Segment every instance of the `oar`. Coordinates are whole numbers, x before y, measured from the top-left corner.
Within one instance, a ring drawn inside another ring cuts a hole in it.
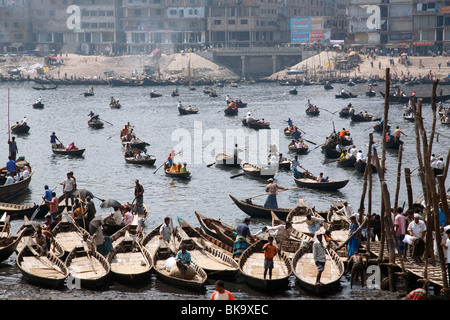
[[[118,134],[120,134],[120,132],[119,132],[117,133],[116,133],[108,138],[107,140],[111,139],[112,137]]]
[[[217,162],[213,162],[213,163],[207,165],[207,167],[210,167],[216,163]]]
[[[162,162],[164,163],[153,172],[154,174],[167,162]]]
[[[321,109],[330,113],[333,114],[332,112],[326,109],[322,108]]]
[[[34,220],[34,219],[40,210],[40,208],[43,204],[45,201],[44,199],[41,203],[36,209],[33,213],[30,219],[30,220]],[[52,191],[54,191],[57,187],[57,186],[53,188]]]
[[[265,194],[261,194],[251,197],[244,199],[247,200],[262,196],[267,195],[269,194],[267,193],[263,193]],[[291,188],[283,190],[277,191],[280,192],[292,190],[299,189],[299,187],[293,187],[295,188]]]
[[[0,234],[1,236],[4,232],[8,223],[9,223],[10,218],[8,215],[5,220],[5,222],[1,232]]]
[[[314,150],[324,145],[324,143],[320,145],[318,145],[318,146],[314,148]]]
[[[245,175],[245,173],[239,173],[241,174],[234,175],[230,177],[230,179],[234,179],[234,178]]]
[[[304,141],[305,139],[305,141],[315,145],[318,145],[316,143],[309,140],[303,138]]]
[[[336,159],[334,159],[323,162],[322,164],[326,164],[330,163],[335,162],[340,159],[338,158]]]
[[[103,119],[98,118],[101,120],[113,126],[113,124]]]
[[[64,272],[55,266],[51,265],[50,265],[44,261],[36,250],[33,249],[31,245],[27,243],[27,246],[32,253],[45,265],[55,270],[60,273],[64,274]]]

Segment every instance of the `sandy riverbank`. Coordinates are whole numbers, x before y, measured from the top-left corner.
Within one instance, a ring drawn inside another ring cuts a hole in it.
[[[446,63],[450,58],[441,56],[433,57],[409,57],[409,63],[408,67],[398,62],[398,57],[394,57],[394,66],[390,65],[389,56],[379,56],[375,59],[369,58],[365,55],[359,54],[361,61],[359,65],[360,69],[355,68],[348,73],[349,76],[354,76],[363,77],[366,79],[373,75],[385,78],[385,71],[386,67],[390,67],[391,76],[396,76],[400,77],[409,73],[412,77],[425,77],[430,71],[439,79],[446,78],[450,73],[450,69]],[[307,59],[295,65],[290,67],[290,69],[301,69],[313,72],[314,68],[318,72],[323,71],[327,72],[330,70],[334,73],[333,60],[339,55],[335,52],[321,52],[321,53]],[[296,76],[287,74],[288,69],[276,73],[268,78],[274,79],[278,76],[279,79],[288,78],[295,78]],[[326,64],[331,60],[331,68]],[[441,68],[437,65],[441,62]],[[381,66],[378,65],[381,61]],[[371,64],[373,61],[373,67]]]
[[[188,75],[190,64],[191,77],[201,77],[209,80],[214,79],[223,80],[227,79],[234,80],[239,78],[235,73],[204,58],[194,53],[163,55],[157,60],[150,56],[143,56],[133,55],[113,57],[99,56],[83,56],[75,54],[62,55],[63,63],[57,66],[51,66],[46,74],[47,77],[62,78],[66,73],[68,77],[72,76],[82,77],[91,79],[100,76],[105,78],[105,72],[114,71],[114,78],[131,78],[133,71],[137,71],[140,75],[144,75],[144,69],[150,67],[154,76],[158,76],[158,68],[162,79],[174,79]],[[23,75],[33,77],[37,76],[37,69],[44,66],[44,57],[23,56],[21,57],[7,57],[0,60],[0,73],[7,76],[9,71],[20,69]]]

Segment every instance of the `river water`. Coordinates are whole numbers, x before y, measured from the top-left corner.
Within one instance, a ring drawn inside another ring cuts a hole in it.
[[[182,217],[195,227],[199,226],[193,211],[236,225],[248,216],[234,205],[228,194],[241,199],[263,194],[267,181],[241,176],[230,180],[233,175],[240,173],[239,169],[225,170],[215,166],[207,167],[213,160],[216,153],[223,151],[230,153],[235,142],[245,150],[240,157],[255,163],[264,159],[270,143],[276,143],[280,152],[290,158],[294,157],[288,151],[289,139],[285,138],[282,131],[289,116],[305,133],[303,137],[313,142],[307,155],[299,155],[302,166],[315,174],[322,172],[331,179],[350,179],[349,185],[337,192],[321,192],[304,189],[281,192],[278,197],[279,207],[293,208],[300,198],[318,210],[328,210],[331,201],[347,199],[354,208],[358,207],[362,191],[363,175],[352,169],[341,168],[328,160],[318,147],[333,130],[349,129],[357,148],[367,152],[368,141],[373,123],[352,123],[350,119],[339,118],[337,111],[351,102],[357,111],[367,111],[381,117],[385,103],[381,95],[370,99],[363,94],[368,86],[360,84],[348,89],[359,97],[348,100],[334,99],[338,89],[327,91],[321,86],[300,86],[298,95],[288,94],[290,88],[273,83],[242,84],[237,88],[230,87],[216,88],[219,97],[213,98],[203,93],[202,86],[191,92],[187,87],[178,87],[181,96],[172,98],[170,94],[176,87],[156,87],[155,90],[164,93],[160,98],[150,98],[149,93],[152,88],[99,86],[95,88],[95,96],[86,98],[81,94],[90,88],[78,86],[60,86],[57,90],[37,91],[32,89],[32,83],[2,83],[0,87],[1,114],[3,131],[0,152],[6,164],[8,154],[7,143],[7,92],[10,87],[10,123],[12,124],[26,116],[31,129],[28,135],[16,137],[20,156],[24,156],[32,165],[34,173],[28,192],[12,202],[27,204],[41,203],[45,184],[55,188],[58,195],[62,192],[60,184],[68,171],[73,171],[79,188],[86,188],[100,198],[132,202],[135,179],[139,179],[145,189],[144,201],[149,211],[146,227],[147,232],[163,221],[163,216]],[[208,299],[214,288],[213,281],[208,282],[205,293],[192,293],[166,285],[154,277],[136,289],[115,283],[100,295],[90,291],[65,289],[57,291],[38,288],[24,281],[19,270],[15,265],[15,254],[0,265],[0,299],[107,299],[188,300]],[[137,136],[150,144],[147,151],[158,159],[153,167],[141,167],[125,163],[119,132],[127,122],[131,123]],[[394,129],[397,125],[407,134],[404,138],[403,167],[417,168],[417,160],[413,124],[402,119],[402,104],[390,106],[389,123]],[[227,289],[233,292],[238,299],[317,299],[299,288],[293,276],[289,290],[271,296],[254,290],[242,283],[226,282]],[[361,299],[396,299],[398,295],[360,287],[350,289],[348,276],[343,276],[340,289],[326,298],[334,300]],[[155,172],[165,159],[172,148],[183,151],[176,161],[186,161],[193,177],[188,181],[177,181],[165,176],[161,169]],[[80,148],[86,148],[84,156],[77,158],[53,155],[48,138],[53,130],[65,145],[74,142]],[[263,118],[271,123],[272,131],[262,130],[258,133],[241,125],[241,118],[251,109],[255,118]],[[387,179],[392,201],[396,184],[397,152],[387,151]],[[242,108],[238,116],[226,117],[223,112],[226,94],[248,103],[247,108]],[[90,110],[108,122],[103,129],[96,130],[88,127],[87,122]],[[286,188],[294,188],[295,184],[289,172],[278,172],[275,177],[277,183]],[[445,157],[448,151],[449,139],[441,136],[434,146],[434,152]],[[181,116],[177,109],[177,100],[200,110],[198,114]],[[373,212],[378,212],[380,205],[380,190],[378,178],[374,175]],[[305,113],[307,98],[322,110],[318,117],[308,117]],[[414,197],[422,194],[416,170],[412,178]],[[254,233],[271,221],[253,219],[250,227]],[[408,202],[403,174],[399,203]],[[122,103],[122,109],[110,109],[109,102],[112,95]],[[425,125],[429,128],[431,123],[431,107],[424,106]],[[413,87],[418,94],[431,95],[431,86]],[[45,104],[44,109],[33,109],[31,105],[41,95]],[[438,123],[437,131],[450,137],[450,129]],[[111,209],[101,209],[99,200],[94,200],[99,214],[107,215]],[[16,231],[23,221],[13,220],[12,232]],[[252,199],[255,203],[264,204],[265,196]],[[374,139],[380,143],[381,134],[374,132]],[[242,135],[252,134],[250,138],[242,140]],[[235,134],[241,137],[235,140],[231,138]],[[385,91],[382,83],[380,90]]]

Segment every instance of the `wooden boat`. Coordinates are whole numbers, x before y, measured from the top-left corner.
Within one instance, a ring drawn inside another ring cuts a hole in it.
[[[291,89],[290,91],[289,89],[289,93],[293,95],[297,95],[298,93],[299,92],[295,89]]]
[[[310,172],[300,172],[300,178],[293,177],[294,181],[298,187],[303,187],[311,189],[321,190],[328,191],[336,191],[344,187],[348,184],[349,180],[330,180],[327,182],[317,182],[317,177],[313,176]]]
[[[30,172],[30,176],[16,182],[8,185],[4,185],[6,178],[5,174],[6,172],[6,168],[2,168],[0,178],[0,201],[5,202],[13,199],[25,192],[27,190],[33,176],[33,172],[32,168],[28,162],[19,158],[16,162],[16,167],[22,169],[25,165],[29,168]]]
[[[448,117],[444,117],[444,116],[440,118],[440,120],[441,124],[446,125],[450,125],[450,118]]]
[[[45,86],[43,85],[41,86],[33,86],[31,87],[35,90],[43,91],[48,90],[54,90],[58,88],[58,85],[49,86]]]
[[[104,123],[103,121],[98,119],[99,120],[89,120],[88,122],[88,126],[95,129],[99,129],[104,127]]]
[[[247,102],[243,102],[239,100],[235,101],[234,101],[236,105],[237,108],[243,108],[247,107],[248,103]]]
[[[245,174],[252,177],[267,179],[269,178],[273,178],[278,170],[278,167],[274,170],[272,167],[268,166],[265,167],[259,166],[245,162],[245,163],[242,164],[242,168]]]
[[[255,218],[271,219],[271,212],[274,212],[281,220],[286,220],[287,216],[292,209],[281,208],[275,209],[265,208],[264,206],[258,205],[252,203],[251,199],[245,199],[245,201],[240,200],[236,198],[229,194],[230,197],[237,206],[241,210],[248,215]]]
[[[218,94],[214,91],[211,90],[209,93],[209,96],[212,97],[218,97]]]
[[[311,231],[306,223],[307,215],[311,215],[313,217],[323,220],[323,222],[317,231],[325,232],[328,227],[326,220],[327,216],[325,215],[328,213],[324,213],[325,218],[318,212],[313,208],[309,207],[305,205],[301,199],[302,203],[298,205],[293,209],[289,213],[285,221],[289,221],[292,223],[293,229],[297,231],[297,234],[294,233],[296,238],[303,240],[306,239],[300,235],[305,235],[309,237],[314,237],[315,232]]]
[[[343,118],[348,118],[350,116],[350,112],[348,107],[344,107],[346,108],[342,108],[339,112],[339,116]]]
[[[343,262],[336,252],[329,250],[326,251],[326,259],[325,268],[321,276],[321,281],[322,285],[316,285],[317,268],[315,264],[312,251],[313,241],[310,241],[304,245],[297,251],[292,260],[293,272],[300,287],[317,295],[321,295],[332,290],[337,288],[340,284],[340,280],[345,271]]]
[[[393,139],[386,142],[386,148],[389,149],[393,149],[397,150],[399,147],[399,146],[403,144],[403,141],[399,139],[400,140],[395,141],[395,139]]]
[[[314,116],[316,116],[320,114],[320,110],[317,108],[313,108],[312,110],[309,106],[305,111],[307,115]]]
[[[408,103],[410,99],[410,97],[404,96],[398,96],[390,95],[389,98],[389,102],[392,103]],[[449,100],[450,100],[450,95],[437,95],[436,98],[436,102],[443,102]],[[427,96],[429,97],[416,97],[416,99],[422,99],[424,104],[427,104],[431,103],[432,96]],[[381,94],[384,99],[385,97],[385,93],[384,93],[380,91],[380,95]]]
[[[245,282],[250,286],[258,289],[267,291],[283,289],[287,288],[289,284],[289,278],[292,273],[292,265],[288,256],[282,251],[275,255],[274,260],[274,267],[272,273],[272,279],[269,279],[268,274],[265,280],[263,275],[264,271],[264,257],[263,246],[268,240],[259,240],[247,248],[242,254],[239,259],[239,268]]]
[[[134,142],[122,140],[122,145],[125,147],[129,146],[132,149],[140,149],[140,150],[144,149],[148,146],[150,145],[150,144],[146,142],[139,139],[138,138],[137,142]]]
[[[343,167],[354,167],[356,162],[356,157],[353,155],[348,156],[348,153],[347,156],[345,156],[341,158],[336,161],[338,166]]]
[[[21,240],[25,232],[26,231],[22,230],[17,232],[12,236],[2,237],[0,239],[0,262],[7,260],[17,249],[17,247]]]
[[[408,121],[414,122],[415,121],[415,117],[413,112],[404,112],[403,115],[403,119],[407,120]]]
[[[164,165],[164,172],[166,176],[176,179],[185,180],[190,180],[191,176],[191,172],[189,171],[181,173],[179,172],[174,172],[168,171],[171,169],[166,166],[168,165],[167,162]]]
[[[373,128],[375,132],[382,132],[383,130],[383,124],[382,122],[378,122]],[[391,126],[388,123],[387,126],[387,130],[389,130]]]
[[[85,151],[85,148],[78,149],[72,150],[66,150],[63,145],[58,145],[55,149],[52,145],[52,152],[55,154],[61,155],[78,156],[82,156]]]
[[[110,275],[111,267],[105,257],[95,250],[91,251],[87,248],[80,245],[76,245],[66,258],[65,263],[69,271],[69,275],[79,282],[82,288],[95,289],[104,287],[107,283]]]
[[[24,278],[30,282],[36,285],[47,288],[61,288],[65,283],[66,278],[69,276],[69,271],[64,262],[50,252],[47,252],[41,256],[31,245],[27,245],[21,250],[16,259],[16,263]]]
[[[110,265],[112,274],[117,281],[125,283],[135,283],[139,281],[144,281],[149,279],[153,264],[153,259],[149,252],[142,244],[131,237],[128,231],[127,231],[122,241],[110,251],[106,259]]]
[[[41,102],[37,102],[33,104],[33,106],[32,104],[33,108],[37,109],[41,109],[44,108],[44,104]]]
[[[376,96],[376,92],[374,91],[367,91],[366,90],[365,95],[369,97],[373,97]]]
[[[192,109],[190,110],[183,107],[178,107],[179,113],[182,115],[194,114],[198,113],[199,109],[198,108]]]
[[[325,84],[324,87],[325,90],[331,90],[335,88],[330,84]]]
[[[112,242],[112,246],[115,247],[121,243],[126,237],[128,235],[129,237],[133,236],[135,238],[139,241],[142,239],[143,235],[143,224],[147,218],[146,213],[144,217],[139,217],[139,216],[135,214],[133,220],[130,224],[124,226],[110,236],[111,242]]]
[[[251,118],[249,123],[248,124],[246,118],[243,118],[242,120],[242,124],[256,130],[263,129],[270,129],[270,122],[263,122],[263,123],[259,120],[252,118]]]
[[[239,109],[237,108],[235,109],[231,107],[228,107],[224,109],[224,111],[225,115],[230,116],[238,115],[239,111]]]
[[[165,268],[166,260],[176,255],[176,252],[172,251],[167,247],[159,247],[153,257],[153,267],[159,279],[172,285],[178,288],[182,287],[189,290],[198,291],[202,290],[207,279],[207,275],[205,271],[200,267],[193,262],[191,264],[195,271],[195,276],[191,279],[186,279],[175,277],[170,275],[170,271]]]
[[[309,149],[309,147],[303,140],[303,144],[304,146],[300,148],[296,147],[295,143],[291,142],[288,146],[289,151],[294,152],[292,153],[303,154],[307,154]]]
[[[231,246],[220,240],[207,234],[199,227],[195,228],[193,227],[183,219],[182,220],[179,216],[178,218],[178,222],[180,226],[183,230],[189,237],[198,238],[203,238],[206,242],[210,244],[214,247],[217,247],[230,256],[233,257],[233,246]]]
[[[367,165],[366,161],[358,160],[354,165],[356,170],[361,173],[364,173]],[[371,164],[372,168],[372,173],[376,173],[377,171],[376,166],[373,164]]]
[[[230,85],[230,87],[239,87],[237,83],[235,82],[231,82]]]
[[[175,97],[180,95],[179,91],[177,90],[173,90],[171,94],[172,97]]]
[[[92,92],[88,91],[90,92],[85,92],[83,93],[85,97],[87,97],[94,96],[94,92]]]
[[[38,219],[42,219],[48,211],[48,205],[44,204],[40,206],[35,204],[33,205],[24,205],[4,202],[0,202],[0,214],[7,212],[11,219],[23,219],[26,215],[29,219],[35,211],[39,208],[39,210],[35,218]],[[2,226],[0,222],[0,231]]]
[[[290,130],[289,126],[285,127],[284,131],[284,135],[287,137],[292,137],[293,133],[294,132]],[[294,129],[297,129],[300,133],[301,136],[301,131],[299,130],[297,126],[294,126]]]
[[[110,108],[115,109],[119,109],[121,108],[121,104],[116,101],[115,101],[113,102],[112,102],[109,104]]]
[[[29,132],[30,128],[26,122],[20,124],[19,123],[15,124],[16,125],[11,126],[11,132],[14,134],[24,134]]]
[[[163,245],[161,244],[165,244],[164,241],[159,238],[160,236],[160,229],[163,224],[160,224],[157,226],[146,235],[142,239],[141,243],[150,254],[152,258],[156,253],[157,249]],[[175,248],[172,249],[175,250]]]
[[[53,228],[52,232],[56,241],[60,244],[64,251],[64,255],[67,255],[71,253],[79,242],[82,240],[84,234],[86,234],[90,237],[89,233],[84,229],[77,226],[73,221],[69,221],[66,215],[62,215],[62,220]]]
[[[194,234],[189,235],[184,230],[187,226],[181,227],[180,223],[181,231],[180,229],[181,245],[185,245],[191,256],[192,261],[206,272],[206,275],[223,278],[234,278],[239,271],[239,267],[236,261],[228,254],[224,252],[221,248],[217,247],[212,243],[199,236],[195,236]],[[183,221],[182,218],[178,217],[178,221]]]
[[[279,170],[290,170],[291,165],[291,161],[289,160],[285,160],[281,162],[279,162]]]
[[[2,215],[1,219],[0,217],[0,238],[6,238],[10,236],[11,234],[11,230],[10,217],[7,212],[4,212]]]
[[[151,92],[150,95],[151,98],[155,98],[163,96],[162,95],[162,93],[159,93]]]
[[[347,99],[350,98],[355,98],[358,96],[351,93],[342,93],[340,94],[335,95],[335,98]]]
[[[218,153],[215,158],[216,165],[219,165],[229,167],[240,167],[241,165],[242,160],[239,158],[235,159],[233,155],[229,155],[225,153]]]
[[[236,228],[223,222],[220,220],[207,217],[195,211],[196,217],[205,233],[219,240],[232,247],[233,247],[235,241],[236,235]]]
[[[365,116],[361,113],[360,114],[352,113],[351,116],[351,120],[355,122],[368,122],[372,121],[373,115],[374,114],[370,114]]]
[[[134,157],[125,157],[125,159],[126,163],[142,165],[148,165],[152,166],[156,162],[156,158],[154,156],[150,155],[149,158],[145,158],[141,160],[139,160]]]

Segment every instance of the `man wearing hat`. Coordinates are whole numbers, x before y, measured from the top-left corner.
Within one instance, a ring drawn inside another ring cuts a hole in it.
[[[325,249],[322,242],[322,232],[318,232],[314,235],[316,235],[316,239],[313,244],[313,256],[315,264],[317,268],[318,272],[316,280],[316,285],[321,285],[322,283],[320,282],[321,276],[324,270],[326,261]]]
[[[269,178],[268,180],[269,184],[267,185],[265,190],[268,194],[268,196],[264,205],[264,207],[272,209],[278,209],[277,201],[276,197],[278,188],[279,189],[286,190],[288,189],[282,187],[275,183],[274,182],[273,178]]]
[[[414,220],[408,226],[407,230],[410,236],[414,237],[415,239],[412,250],[412,257],[415,262],[422,262],[422,256],[425,250],[425,243],[424,238],[426,234],[427,228],[426,224],[421,218],[420,214],[416,213],[414,215]]]

